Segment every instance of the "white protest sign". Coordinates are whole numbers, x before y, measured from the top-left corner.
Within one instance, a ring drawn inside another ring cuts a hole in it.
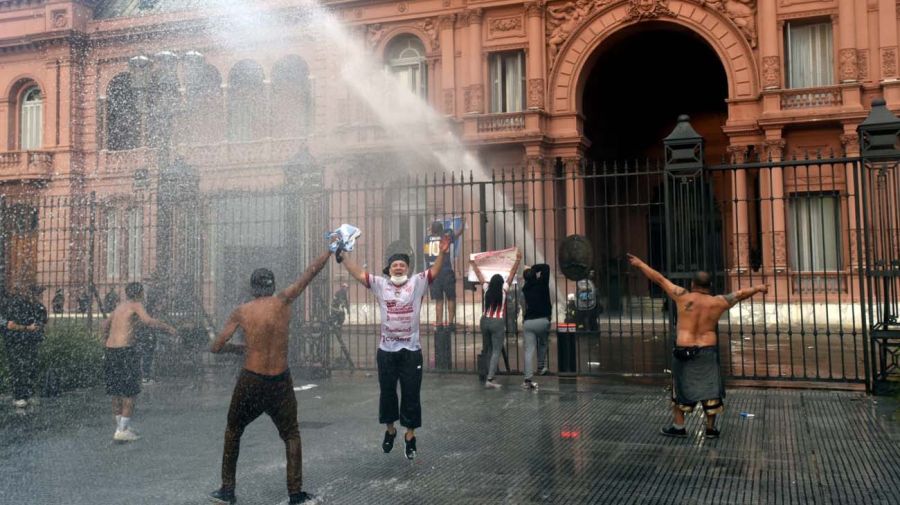
[[[516,262],[517,250],[516,246],[507,249],[470,254],[470,258],[479,268],[486,282],[495,274],[500,274],[506,280],[514,263]],[[478,279],[470,264],[467,278],[469,281],[477,283]]]

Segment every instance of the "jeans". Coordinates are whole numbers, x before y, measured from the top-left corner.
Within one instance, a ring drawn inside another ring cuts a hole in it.
[[[534,371],[532,365],[533,358],[536,350],[538,354],[537,362],[539,369],[546,365],[547,344],[550,326],[550,321],[544,318],[538,319],[524,320],[525,360],[525,369],[524,371],[525,379],[532,379]]]
[[[483,347],[490,345],[491,353],[490,361],[487,373],[487,379],[492,380],[496,375],[498,368],[499,360],[504,344],[506,324],[503,318],[491,318],[482,316],[480,325],[483,338]]]

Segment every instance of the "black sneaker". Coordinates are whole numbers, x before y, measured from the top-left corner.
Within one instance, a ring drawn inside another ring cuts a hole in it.
[[[718,439],[720,435],[720,431],[714,428],[707,428],[705,432],[705,438],[708,439]]]
[[[678,429],[673,426],[669,426],[671,427],[663,428],[659,431],[665,436],[674,437],[686,437],[687,435],[686,429],[682,428]]]
[[[405,442],[405,452],[407,459],[412,460],[416,457],[416,438],[415,436],[408,440],[404,438]]]
[[[396,437],[397,433],[396,431],[392,434],[386,429],[382,446],[384,453],[390,453],[393,447],[394,441]]]
[[[208,494],[209,499],[214,503],[223,504],[236,504],[236,498],[233,490],[231,491],[227,491],[220,488]]]
[[[314,499],[315,497],[308,493],[300,491],[302,492],[294,494],[289,495],[289,505],[305,503]]]

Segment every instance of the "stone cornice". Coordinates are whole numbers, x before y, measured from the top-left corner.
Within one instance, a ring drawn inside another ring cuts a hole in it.
[[[51,46],[59,46],[68,44],[74,46],[82,46],[87,39],[86,35],[82,32],[71,30],[50,32],[13,39],[0,40],[0,54],[13,54],[39,50]]]

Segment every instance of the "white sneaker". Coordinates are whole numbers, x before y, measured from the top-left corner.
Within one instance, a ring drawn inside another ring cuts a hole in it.
[[[13,400],[13,406],[16,408],[23,409],[27,407],[28,405],[28,401],[24,399]]]
[[[534,391],[538,390],[538,384],[535,382],[528,380],[527,380],[523,382],[522,387],[523,390]]]
[[[547,366],[543,366],[545,367],[542,367],[538,373],[540,374],[538,375],[547,375],[549,371]]]
[[[147,385],[152,385],[156,383],[156,381],[152,379],[148,378],[144,378],[146,379],[142,379],[142,384]]]
[[[140,439],[140,437],[130,429],[124,430],[117,430],[113,437],[114,441],[121,442],[131,442]]]
[[[492,380],[489,380],[485,381],[485,388],[488,389],[500,389],[501,385],[496,383]]]

